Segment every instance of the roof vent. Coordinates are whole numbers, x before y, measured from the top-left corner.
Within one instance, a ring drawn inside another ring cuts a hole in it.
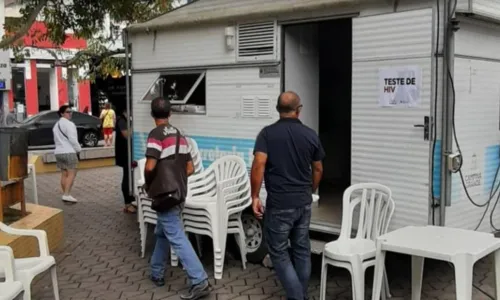
[[[238,60],[271,60],[276,58],[276,31],[277,26],[275,21],[268,21],[270,22],[265,22],[245,24],[238,24],[237,39]]]

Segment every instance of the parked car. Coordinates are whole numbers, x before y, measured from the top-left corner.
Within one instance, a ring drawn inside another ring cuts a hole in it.
[[[49,146],[54,145],[53,131],[52,130],[59,118],[57,111],[43,111],[24,120],[13,126],[25,128],[29,131],[29,147]],[[102,138],[101,122],[99,118],[78,112],[74,111],[72,116],[72,120],[76,125],[78,133],[78,139],[84,147],[96,147]]]

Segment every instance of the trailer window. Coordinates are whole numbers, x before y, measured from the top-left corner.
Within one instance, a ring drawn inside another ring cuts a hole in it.
[[[205,72],[192,72],[194,73],[170,74],[165,74],[160,76],[147,94],[144,99],[146,101],[150,101],[156,97],[160,96],[171,101],[172,107],[172,112],[177,113],[206,114],[206,87]]]

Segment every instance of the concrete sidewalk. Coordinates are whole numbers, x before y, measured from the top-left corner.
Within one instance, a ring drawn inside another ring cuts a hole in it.
[[[140,249],[139,233],[135,215],[125,215],[121,210],[123,205],[120,190],[121,169],[113,167],[79,171],[73,194],[79,201],[78,205],[63,204],[60,198],[59,174],[42,174],[37,177],[40,204],[63,209],[65,220],[65,237],[64,247],[54,254],[58,263],[58,271],[61,299],[100,299],[104,300],[123,299],[145,300],[164,299],[179,299],[179,293],[187,288],[185,275],[180,268],[169,268],[166,277],[167,286],[158,289],[149,282],[148,258],[151,253],[154,236],[150,234],[147,258],[143,259],[139,257]],[[224,279],[215,281],[211,279],[215,292],[207,299],[239,299],[243,300],[278,299],[282,296],[283,292],[272,271],[259,265],[248,265],[247,270],[242,270],[240,262],[228,256],[224,270]],[[455,299],[454,276],[453,269],[444,262],[427,261],[425,267],[422,299]],[[411,299],[410,278],[410,261],[408,257],[388,255],[388,272],[393,299]],[[351,299],[351,283],[349,273],[340,269],[331,269],[328,282],[327,299]],[[474,281],[478,287],[490,294],[494,294],[493,283],[492,260],[486,259],[477,263],[474,272]],[[33,286],[33,300],[53,299],[49,276],[43,276]],[[319,299],[320,257],[313,257],[314,265],[310,288],[311,299]],[[202,259],[209,273],[213,274],[211,254],[207,245],[207,252]],[[366,282],[366,298],[371,294],[372,272],[368,271]],[[473,300],[491,299],[475,288]],[[26,197],[32,197],[29,189]],[[32,185],[28,182],[27,189]]]

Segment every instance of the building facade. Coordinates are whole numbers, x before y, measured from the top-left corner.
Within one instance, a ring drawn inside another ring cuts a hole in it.
[[[87,80],[78,80],[84,71],[73,68],[66,68],[59,62],[71,59],[77,52],[87,47],[87,41],[76,38],[69,32],[67,38],[64,44],[57,47],[52,42],[37,38],[45,33],[47,29],[44,23],[37,20],[22,41],[26,53],[24,62],[18,63],[14,61],[14,53],[11,49],[12,75],[11,88],[9,92],[9,108],[18,112],[23,112],[27,117],[45,110],[57,110],[59,106],[67,103],[73,105],[77,111],[91,111],[90,84]],[[22,6],[13,1],[5,1],[5,14],[7,18],[21,17],[19,11]]]

